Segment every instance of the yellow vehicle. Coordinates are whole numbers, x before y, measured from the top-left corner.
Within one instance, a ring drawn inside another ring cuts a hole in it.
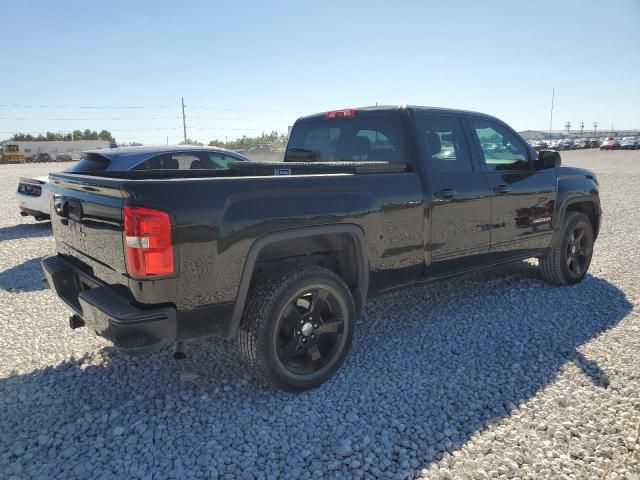
[[[12,164],[21,163],[25,163],[25,158],[23,153],[22,153],[18,144],[6,143],[3,146],[3,152],[1,163],[5,164],[14,163]]]

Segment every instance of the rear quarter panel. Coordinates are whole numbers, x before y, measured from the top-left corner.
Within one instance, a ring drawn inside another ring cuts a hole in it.
[[[179,277],[176,302],[179,309],[190,310],[209,305],[231,303],[235,301],[247,255],[251,246],[259,236],[278,231],[307,226],[348,223],[360,226],[364,232],[372,279],[390,270],[416,267],[423,265],[423,193],[418,176],[413,172],[357,175],[342,174],[174,180],[154,181],[123,182],[123,190],[130,193],[127,203],[163,209],[174,215]]]

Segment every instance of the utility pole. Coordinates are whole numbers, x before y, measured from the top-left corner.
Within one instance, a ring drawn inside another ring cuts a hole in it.
[[[584,135],[583,134],[584,126],[584,122],[580,122],[580,136]]]
[[[187,140],[186,122],[185,113],[185,108],[184,99],[182,96],[182,113],[183,125],[184,141],[186,144]]]
[[[566,122],[565,126],[567,133],[567,135],[569,135],[571,124],[571,122]]]
[[[169,145],[168,135],[166,138],[166,145]]]
[[[553,111],[554,105],[555,89],[552,89],[551,112],[550,110],[550,122],[549,137],[549,141],[551,141],[552,131]]]
[[[593,122],[594,132],[594,137],[596,137],[596,135],[597,127],[599,126],[598,122]]]

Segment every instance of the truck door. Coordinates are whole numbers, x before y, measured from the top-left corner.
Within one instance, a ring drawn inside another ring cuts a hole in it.
[[[426,247],[425,261],[430,264],[429,273],[434,274],[471,266],[481,258],[480,254],[488,252],[490,247],[490,222],[491,196],[487,180],[481,171],[474,167],[464,128],[459,116],[416,111],[415,116],[418,143],[426,177],[430,192],[426,192],[425,204],[430,217],[430,237],[425,239]]]
[[[537,171],[533,168],[533,153],[523,140],[507,126],[495,120],[478,116],[469,116],[470,125],[476,151],[490,187],[492,196],[491,241],[491,252],[508,256],[523,255],[548,246],[552,233],[552,218],[555,209],[556,191],[555,173],[553,169]]]

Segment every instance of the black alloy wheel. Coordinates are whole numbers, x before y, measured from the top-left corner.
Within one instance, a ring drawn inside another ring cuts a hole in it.
[[[586,225],[582,224],[578,224],[572,231],[567,241],[566,252],[566,261],[567,267],[571,273],[576,276],[581,276],[585,271],[590,261],[592,245],[588,241],[588,236],[586,232]]]
[[[345,308],[330,289],[318,286],[295,296],[287,305],[281,315],[277,331],[277,349],[278,359],[287,370],[297,375],[309,375],[318,372],[334,358],[339,351],[344,340],[344,319],[346,315]]]
[[[298,392],[317,387],[329,379],[343,363],[351,344],[356,315],[356,307],[351,291],[343,279],[331,270],[314,265],[296,265],[270,274],[250,290],[238,334],[238,346],[246,364],[256,379],[272,387],[289,391]]]

